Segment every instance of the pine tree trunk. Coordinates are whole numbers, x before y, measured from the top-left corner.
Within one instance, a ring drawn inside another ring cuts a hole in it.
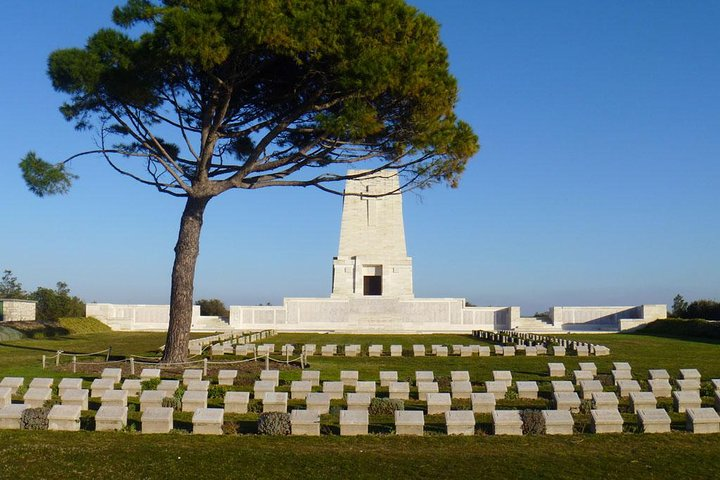
[[[175,248],[175,257],[172,274],[170,309],[170,321],[162,361],[166,363],[183,362],[187,359],[189,335],[191,330],[194,280],[196,263],[199,252],[199,242],[205,208],[210,198],[198,198],[188,197],[182,216],[178,238]]]

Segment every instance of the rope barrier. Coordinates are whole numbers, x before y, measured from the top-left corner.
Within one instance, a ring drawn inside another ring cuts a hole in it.
[[[193,361],[164,363],[156,362],[146,362],[133,360],[138,357],[134,356],[130,358],[111,361],[93,362],[80,362],[74,361],[73,366],[82,365],[93,365],[97,366],[114,364],[129,363],[133,363],[136,365],[141,365],[167,367],[189,365],[195,365],[205,363],[208,365],[223,365],[238,364],[267,359],[279,363],[285,363],[301,361],[304,360],[302,356],[291,359],[277,359],[270,357],[256,357],[239,360],[221,361],[205,361],[205,359]],[[145,358],[152,358],[150,357],[142,357]]]
[[[112,350],[109,348],[104,350],[92,353],[78,354],[80,353],[71,354],[73,353],[66,353],[62,351],[60,351],[55,355],[60,355],[72,357],[91,356],[99,355],[100,354],[104,354]]]

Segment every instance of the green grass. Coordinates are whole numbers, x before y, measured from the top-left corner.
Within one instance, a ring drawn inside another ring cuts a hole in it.
[[[680,368],[698,368],[705,378],[720,378],[720,342],[699,342],[694,339],[681,339],[631,334],[606,334],[601,335],[570,335],[566,337],[605,345],[611,348],[611,355],[603,357],[526,357],[521,355],[512,357],[475,357],[466,358],[451,356],[446,358],[426,357],[362,357],[356,358],[311,356],[309,360],[311,369],[321,369],[323,377],[333,378],[338,377],[341,370],[358,370],[361,377],[376,378],[378,370],[397,370],[400,377],[414,377],[415,370],[432,370],[437,375],[447,376],[451,370],[469,370],[472,382],[490,379],[493,370],[512,370],[514,378],[521,380],[546,380],[547,365],[548,361],[563,361],[569,373],[579,368],[578,363],[585,361],[595,362],[599,372],[610,373],[613,361],[628,361],[641,379],[647,378],[647,370],[651,368],[667,368],[672,376],[677,375]],[[364,348],[371,343],[383,343],[388,351],[390,344],[402,344],[406,355],[411,355],[412,344],[425,344],[428,348],[432,344],[488,344],[471,337],[459,335],[407,336],[368,336],[301,334],[279,334],[266,342],[274,342],[278,351],[281,345],[287,343],[299,344],[306,343],[326,344],[331,343],[343,344],[360,343]],[[287,374],[289,379],[294,379],[291,374]]]
[[[714,478],[720,468],[720,435],[695,435],[678,431],[665,435],[627,433],[620,435],[596,435],[581,433],[566,438],[539,436],[506,438],[491,436],[489,415],[477,415],[479,434],[468,439],[443,436],[443,419],[439,416],[426,416],[426,437],[403,439],[392,434],[392,417],[371,417],[370,436],[351,438],[337,437],[337,415],[322,416],[324,436],[317,438],[264,437],[253,435],[257,414],[227,416],[240,434],[209,438],[179,433],[167,435],[145,435],[134,433],[0,431],[0,478],[96,478],[112,475],[123,478],[281,478],[285,477],[336,478],[498,477],[523,478]],[[613,361],[628,361],[639,380],[645,379],[649,368],[666,368],[674,377],[680,368],[699,368],[704,379],[720,378],[720,343],[715,340],[634,334],[571,335],[608,346],[612,350],[609,357],[426,357],[310,357],[310,368],[320,370],[322,380],[337,380],[341,370],[359,370],[361,379],[378,379],[378,370],[398,370],[400,379],[412,379],[416,370],[434,370],[436,377],[448,377],[451,370],[469,370],[474,383],[490,379],[492,370],[512,370],[514,378],[541,381],[540,400],[499,400],[499,408],[545,408],[549,407],[548,361],[562,361],[570,374],[582,360],[595,362],[601,375],[610,372]],[[112,347],[113,358],[131,355],[153,355],[166,338],[162,333],[102,332],[0,342],[0,375],[67,377],[68,372],[40,368],[41,354],[52,355],[58,350],[69,352],[90,352]],[[364,350],[370,343],[403,344],[408,356],[413,345],[484,343],[464,335],[405,336],[401,335],[373,336],[314,334],[281,334],[263,341],[275,343],[278,350],[283,343],[362,344]],[[289,381],[300,378],[300,369],[281,367],[281,390],[289,391]],[[177,413],[174,426],[182,432],[191,429],[191,414]],[[243,373],[244,383],[231,388],[248,390],[255,374]],[[674,430],[683,430],[684,415],[672,414]],[[577,415],[575,424],[585,432],[589,416]],[[137,428],[141,413],[131,410],[128,422]],[[625,415],[627,431],[635,431],[635,415]],[[412,400],[405,403],[408,409],[422,408],[422,403]],[[87,417],[92,417],[99,404],[93,401]],[[468,402],[456,401],[454,408],[468,408]],[[211,406],[221,406],[219,398],[208,401]],[[378,388],[378,397],[387,395],[386,389]],[[621,410],[627,409],[627,401],[621,401]],[[254,371],[264,366],[261,360]],[[297,407],[303,402],[291,401]]]
[[[110,327],[96,319],[92,317],[87,317],[85,318],[62,318],[58,319],[58,324],[69,332],[69,334],[78,334],[101,333],[111,332],[112,331]]]
[[[624,435],[556,437],[450,437],[432,436],[421,438],[382,436],[347,438],[331,436],[310,438],[244,436],[202,437],[187,435],[152,435],[81,432],[75,433],[15,431],[3,431],[0,437],[0,477],[18,479],[57,478],[91,479],[104,478],[146,478],[169,479],[195,478],[234,479],[283,478],[477,478],[594,479],[670,478],[701,479],[716,478],[720,462],[718,435],[694,436],[676,433],[665,435]]]

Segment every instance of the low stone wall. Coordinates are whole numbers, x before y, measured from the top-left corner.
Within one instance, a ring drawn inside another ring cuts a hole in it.
[[[170,305],[137,305],[103,304],[93,303],[95,304],[86,304],[86,316],[96,318],[110,327],[114,330],[127,331],[164,331],[168,329]],[[214,332],[229,329],[228,325],[216,316],[200,316],[200,306],[196,305],[193,307],[192,324],[192,331],[201,331]]]
[[[350,298],[286,298],[283,306],[263,307],[230,306],[230,325],[236,329],[274,329],[280,331],[325,331],[371,333],[423,333],[468,332],[474,329],[494,329],[509,328],[513,313],[519,314],[518,307],[476,307],[466,308],[464,299],[450,298],[428,299]]]
[[[230,306],[229,325],[216,317],[202,317],[199,306],[193,306],[192,330],[207,332],[231,330],[273,330],[289,332],[402,333],[468,333],[474,330],[511,330],[524,326],[519,307],[465,307],[465,300],[456,298],[415,299],[364,298],[285,298],[283,306]],[[643,305],[627,307],[551,307],[552,326],[561,331],[615,331],[631,329],[666,316],[666,305]],[[169,305],[138,305],[86,304],[86,316],[94,316],[115,330],[162,331],[167,329],[169,321]],[[538,321],[544,327],[548,326]]]
[[[19,321],[36,321],[36,302],[28,300],[8,299],[0,299],[0,321],[8,322]]]
[[[611,328],[618,330],[633,328],[667,316],[667,305],[652,305],[648,304],[637,306],[616,306],[606,307],[600,306],[576,307],[550,307],[550,317],[554,325],[569,331],[578,330],[606,329]]]

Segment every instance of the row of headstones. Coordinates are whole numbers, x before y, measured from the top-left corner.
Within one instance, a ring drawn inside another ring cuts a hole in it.
[[[450,408],[452,399],[471,399],[474,412],[479,413],[494,411],[496,400],[503,399],[512,382],[508,372],[496,371],[495,376],[498,380],[485,382],[487,392],[473,392],[469,379],[451,381],[451,393],[439,392],[437,382],[418,382],[418,399],[427,403],[428,414],[443,413]],[[356,382],[356,392],[346,394],[344,382],[323,382],[323,392],[312,392],[312,383],[308,381],[293,381],[291,385],[291,398],[295,400],[306,400],[308,407],[328,411],[330,401],[345,398],[349,409],[367,408],[375,396],[375,382]],[[160,407],[165,398],[172,397],[179,386],[179,380],[166,380],[163,389],[139,391],[104,389],[100,391],[94,389],[91,396],[100,398],[103,406],[123,407],[127,406],[129,396],[140,396],[141,411],[151,407]],[[271,380],[255,381],[254,398],[262,400],[264,411],[285,412],[287,408],[288,392],[275,392],[276,382]],[[554,406],[559,410],[579,411],[581,400],[570,381],[552,381]],[[187,389],[182,396],[182,411],[188,412],[207,407],[208,381],[196,380],[187,383]],[[614,392],[602,392],[602,384],[594,385],[588,380],[583,380],[580,386],[582,397],[593,401],[593,408],[599,409],[618,408],[618,399]],[[629,397],[633,412],[643,409],[656,408],[656,392],[641,392],[638,384],[636,389],[627,389],[621,384],[620,397]],[[87,411],[90,392],[75,384],[65,384],[60,396],[63,405],[76,405]],[[701,398],[698,391],[677,391],[672,393],[674,409],[681,414],[691,408],[701,408]],[[233,413],[247,413],[250,392],[227,392],[225,399],[226,407]],[[34,387],[25,393],[24,406],[31,408],[39,407],[51,398],[51,388]],[[390,399],[410,400],[410,382],[388,382]],[[535,399],[539,396],[537,382],[529,381],[523,382],[517,381],[516,385],[519,398]],[[0,387],[2,402],[0,406],[11,405],[10,387]],[[720,407],[720,390],[716,394],[716,406]],[[42,395],[28,394],[42,391]],[[716,380],[716,387],[720,386],[720,380]]]
[[[466,398],[468,394],[473,401],[473,410],[479,413],[494,410],[495,400],[503,397],[507,388],[513,381],[509,371],[493,371],[494,381],[489,383],[492,391],[485,393],[472,393],[468,371],[451,372],[454,383],[453,398]],[[102,373],[105,377],[94,381],[93,396],[100,396],[104,406],[121,408],[127,405],[128,391],[114,391],[110,389],[120,381],[120,369],[107,369]],[[206,407],[209,382],[201,380],[203,371],[187,369],[183,376],[188,389],[183,398],[183,411],[192,411]],[[345,382],[324,382],[323,387],[330,391],[325,393],[304,392],[300,388],[299,395],[306,393],[308,408],[316,408],[322,411],[329,410],[330,399],[343,399]],[[592,380],[580,380],[581,391],[586,399],[590,393],[595,409],[617,409],[618,401],[613,392],[603,392],[600,382]],[[552,381],[556,408],[577,412],[581,403],[571,382]],[[618,380],[621,396],[630,396],[633,411],[652,410],[656,407],[655,396],[666,396],[653,392],[640,392],[636,381],[634,388],[624,387],[623,380]],[[145,391],[141,397],[141,409],[161,407],[163,398],[174,395],[179,385],[179,380],[163,380],[158,391]],[[79,400],[81,409],[87,409],[87,391],[80,388],[82,379],[62,379],[59,386],[64,405]],[[698,390],[673,392],[675,410],[679,412],[700,409],[701,401]],[[381,372],[381,385],[384,380],[390,389],[391,398],[408,399],[409,382],[397,382],[397,372]],[[425,393],[428,406],[428,414],[442,413],[450,408],[451,397],[429,388]],[[262,391],[264,411],[287,411],[287,393]],[[246,413],[249,400],[249,392],[226,392],[226,408],[235,413]],[[367,408],[373,395],[348,394],[348,408]],[[519,394],[526,398],[537,398],[537,382],[516,382]],[[53,379],[34,379],[31,383],[31,389],[45,389],[40,404],[49,398]],[[265,388],[276,387],[279,381],[279,371],[262,371],[261,376],[267,378]],[[681,369],[682,381],[699,382],[700,374],[696,369]],[[668,373],[663,370],[650,370],[651,381],[667,381]],[[564,364],[549,364],[550,376],[564,376]],[[614,362],[614,373],[625,372],[631,376],[630,365],[624,362]],[[23,381],[15,377],[6,377],[0,384],[0,388],[13,382],[17,388]],[[416,372],[417,380],[433,380],[433,372]],[[306,370],[308,377],[319,383],[319,372]],[[159,371],[143,371],[144,375],[154,378],[159,377]],[[345,381],[351,384],[357,378],[357,372],[350,371],[350,378]],[[375,387],[375,382],[355,382],[361,386]],[[419,382],[417,390],[422,391],[423,383],[432,386],[433,382]],[[720,389],[720,380],[714,379],[713,383],[716,389]],[[720,409],[720,393],[716,392],[716,404]],[[595,366],[588,363],[580,366],[589,369]],[[589,388],[595,381],[600,390]],[[26,398],[27,406],[33,406],[31,399]],[[129,379],[124,382],[138,382],[138,388],[140,380]],[[107,392],[102,387],[101,382],[107,383]],[[15,410],[23,406],[14,405]]]
[[[201,352],[202,348],[216,344],[225,343],[239,344],[259,341],[273,336],[277,333],[273,330],[262,330],[264,331],[246,333],[240,332],[230,332],[199,338],[189,340],[188,345],[191,350],[197,350],[198,346]]]
[[[441,357],[452,355],[464,357],[479,356],[514,356],[523,352],[525,356],[551,355],[558,356],[566,356],[568,352],[566,346],[555,345],[549,349],[542,345],[532,346],[519,345],[515,346],[494,345],[493,347],[478,345],[431,345],[429,354],[426,345],[412,345],[412,356],[419,357],[430,355]],[[276,353],[276,344],[244,344],[236,345],[230,342],[213,344],[210,353],[214,356],[219,356],[227,354],[242,356],[263,356]],[[392,357],[400,357],[404,356],[405,351],[402,345],[391,345],[388,352],[383,345],[368,345],[367,356],[372,357],[380,357],[388,354]],[[343,345],[342,355],[349,357],[356,357],[362,355],[362,346],[357,344]],[[319,352],[321,356],[335,356],[340,354],[340,347],[334,343],[320,346]],[[589,356],[593,354],[597,356],[608,355],[610,351],[598,350],[591,350],[587,347],[581,347],[574,352],[579,356]],[[300,349],[300,353],[309,356],[316,355],[319,347],[315,344],[303,344]],[[291,344],[286,344],[281,346],[279,353],[283,356],[291,356],[296,354],[296,346]],[[199,354],[200,350],[191,350],[190,354]]]
[[[126,379],[120,388],[127,393],[113,389],[121,380],[121,369],[107,367],[100,378],[94,380],[91,385],[92,393],[82,391],[82,380],[77,378],[63,378],[58,386],[61,397],[67,396],[68,401],[85,405],[88,397],[106,397],[109,402],[123,402],[126,396],[139,396],[142,380],[160,377],[160,369],[144,369],[141,373],[141,379]],[[373,381],[359,381],[358,371],[341,371],[340,382],[324,382],[323,391],[342,397],[344,386],[355,387],[357,393],[375,393],[377,384]],[[584,399],[590,399],[593,392],[603,392],[603,385],[594,379],[597,372],[596,364],[589,362],[580,362],[580,369],[572,373]],[[641,392],[640,384],[632,378],[631,366],[625,362],[614,362],[613,377],[622,397]],[[37,378],[32,381],[24,399],[29,405],[40,406],[50,398],[53,378]],[[408,399],[410,382],[398,382],[397,371],[380,371],[380,386],[389,388],[391,398]],[[294,398],[299,398],[320,385],[320,371],[304,370],[300,381],[291,382],[291,392]],[[672,389],[667,370],[649,370],[651,394],[655,397],[670,397]],[[512,381],[512,374],[508,371],[493,371],[493,381],[485,382],[486,392],[494,394],[498,398],[503,398]],[[701,377],[697,369],[680,369],[680,377],[676,381],[681,392],[686,392],[689,397],[694,391],[699,395]],[[468,371],[452,371],[451,376],[451,389],[454,398],[467,398],[472,391]],[[256,397],[260,398],[266,392],[272,392],[279,384],[279,370],[262,370],[254,388]],[[186,369],[182,377],[188,391],[208,391],[210,381],[202,380],[203,371],[199,369]],[[438,384],[434,382],[433,371],[417,371],[416,382],[420,399],[427,393],[438,393]],[[0,406],[10,402],[10,398],[25,381],[19,377],[7,377],[0,382]],[[537,382],[519,381],[516,385],[520,398],[537,398]],[[167,396],[172,396],[179,386],[179,380],[162,380],[156,390],[167,392]],[[232,385],[237,374],[237,370],[221,370],[218,375],[219,385]],[[561,363],[548,363],[549,377],[565,377],[565,366]],[[554,393],[572,393],[575,387],[569,382],[552,382]],[[720,380],[714,379],[715,388],[720,388]]]
[[[588,353],[598,356],[605,356],[610,354],[610,350],[607,346],[585,342],[562,338],[558,338],[545,335],[526,333],[522,333],[508,330],[504,330],[497,332],[478,330],[473,332],[473,336],[476,338],[503,344],[515,344],[517,348],[525,348],[535,346],[545,346],[554,345],[563,347],[569,351],[574,351],[579,356],[587,356]]]
[[[83,379],[79,378],[62,378],[58,384],[58,393],[63,404],[76,405],[87,411],[89,398],[100,398],[103,404],[114,406],[126,406],[128,397],[140,395],[143,380],[160,379],[161,369],[143,369],[139,379],[128,379],[122,380],[122,370],[118,368],[107,368],[101,373],[101,377],[93,380],[91,384],[90,390],[82,388]],[[54,379],[37,377],[31,381],[23,396],[23,403],[29,407],[36,408],[41,407],[44,403],[52,398],[52,390]],[[11,404],[11,399],[25,383],[24,377],[4,377],[0,383],[0,407]],[[204,370],[196,369],[186,369],[183,374],[183,383],[188,391],[208,391],[210,382],[202,379]],[[179,387],[180,380],[160,380],[156,390],[165,392],[165,396],[171,397]],[[218,374],[219,385],[232,385],[237,374],[237,370],[221,370]],[[114,387],[122,382],[120,390]]]
[[[204,434],[221,435],[225,411],[221,408],[198,408],[192,413],[193,434]],[[77,406],[54,405],[48,415],[48,430],[79,431],[80,427],[81,408]],[[169,407],[152,407],[144,411],[141,418],[141,432],[146,433],[169,433],[173,427],[173,409]],[[720,433],[720,417],[715,410],[707,408],[688,409],[686,420],[687,430],[694,433]],[[545,435],[573,435],[575,424],[571,412],[564,410],[543,410],[542,415]],[[444,413],[447,435],[475,435],[476,420],[473,412],[465,410],[449,410]],[[290,415],[291,434],[320,436],[320,413],[313,410],[293,410]],[[368,434],[369,414],[367,410],[342,410],[339,415],[340,435],[345,436]],[[497,435],[522,435],[523,421],[518,410],[497,410],[492,412],[493,431]],[[127,425],[128,408],[101,406],[95,417],[95,431],[120,430]],[[592,410],[591,415],[591,428],[594,433],[622,433],[624,420],[617,410]],[[638,423],[642,431],[649,433],[670,432],[671,419],[663,408],[638,411]],[[402,435],[424,435],[424,415],[422,411],[395,411],[396,433]],[[20,429],[22,412],[27,406],[14,404],[11,416],[7,406],[0,410],[0,429]]]

